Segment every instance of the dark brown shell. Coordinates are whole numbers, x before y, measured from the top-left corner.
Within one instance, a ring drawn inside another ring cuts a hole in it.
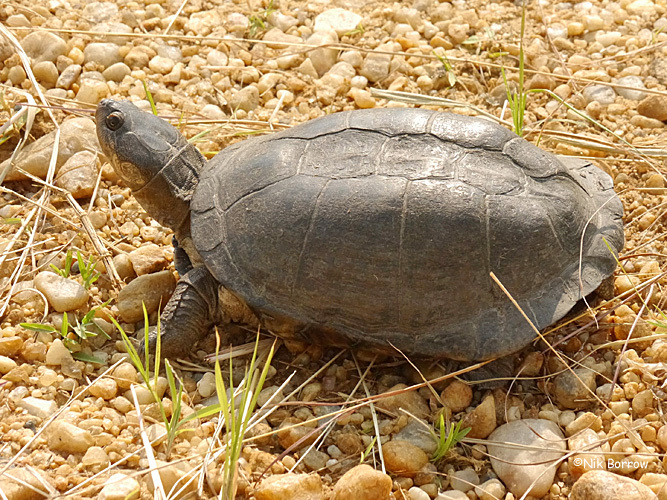
[[[608,175],[586,162],[565,163],[501,127],[483,119],[417,109],[378,109],[333,114],[276,134],[250,139],[226,149],[208,163],[190,203],[193,242],[213,276],[265,318],[291,318],[302,335],[313,337],[333,331],[354,342],[390,347],[388,342],[407,353],[476,361],[509,353],[526,345],[536,335],[525,319],[489,276],[493,271],[539,330],[562,318],[582,296],[592,291],[616,269],[615,254],[623,247],[622,208]]]

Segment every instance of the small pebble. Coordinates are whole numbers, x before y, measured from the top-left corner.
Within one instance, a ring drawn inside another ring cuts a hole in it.
[[[109,458],[107,454],[104,449],[98,446],[93,446],[88,448],[81,460],[81,462],[84,467],[88,467],[101,466],[106,467],[109,463]]]
[[[595,470],[584,474],[573,484],[569,499],[572,500],[657,500],[657,497],[649,487],[633,479],[602,470]]]
[[[314,31],[334,30],[339,37],[355,30],[362,21],[362,17],[358,14],[341,8],[335,8],[324,11],[315,18]]]
[[[430,500],[429,496],[425,491],[418,487],[414,486],[408,490],[408,496],[409,500]]]
[[[33,416],[44,419],[48,418],[58,410],[58,406],[56,402],[52,400],[46,400],[34,397],[25,397],[18,402],[18,406],[26,411]]]
[[[506,491],[505,486],[497,479],[491,479],[474,488],[475,492],[480,500],[496,500],[504,498]]]
[[[454,489],[465,493],[471,490],[480,484],[479,475],[471,468],[466,468],[461,470],[456,471],[451,475],[450,482],[451,487]]]
[[[567,370],[560,374],[555,378],[553,383],[554,389],[554,395],[559,404],[568,409],[579,409],[587,407],[593,399],[596,387],[596,375],[593,371],[583,368],[575,368],[573,371]]]
[[[89,295],[87,290],[81,285],[75,281],[58,275],[49,271],[41,271],[34,279],[34,284],[37,289],[45,295],[49,303],[56,311],[61,312],[74,310],[83,306],[87,303]]]
[[[455,413],[462,411],[472,403],[473,391],[469,385],[459,380],[455,380],[445,388],[441,394],[441,398],[444,404],[445,404]]]
[[[117,393],[118,387],[117,383],[114,379],[108,378],[103,378],[98,380],[89,388],[90,394],[96,397],[100,397],[105,400],[109,400],[115,398]]]
[[[5,374],[10,372],[10,371],[18,366],[16,362],[12,359],[6,356],[4,356],[0,355],[0,374]]]
[[[100,492],[98,498],[100,500],[135,500],[139,498],[140,486],[137,480],[122,473],[116,473],[111,476],[104,482],[104,486]]]
[[[203,398],[207,398],[212,395],[216,392],[215,375],[211,372],[206,372],[202,377],[197,383],[197,390]]]
[[[56,62],[58,56],[65,55],[67,48],[67,44],[62,38],[55,34],[47,31],[36,30],[24,37],[20,42],[27,55],[36,63],[47,61]]]
[[[470,498],[466,493],[456,490],[449,490],[451,491],[440,492],[435,500],[469,500]]]
[[[595,101],[604,106],[614,103],[616,96],[615,90],[611,87],[603,85],[592,85],[584,88],[583,93],[587,103]]]
[[[646,93],[642,89],[646,88],[642,79],[637,76],[632,75],[630,76],[622,77],[616,82],[620,85],[634,88],[633,89],[616,87],[616,92],[621,96],[629,100],[640,101],[646,97]]]
[[[387,54],[383,54],[371,52],[365,58],[360,69],[359,74],[363,76],[373,83],[381,81],[389,75],[389,71],[391,60],[391,56]]]
[[[646,117],[662,121],[667,120],[667,97],[660,95],[650,95],[640,102],[637,108],[638,113]]]
[[[497,425],[495,401],[493,395],[488,394],[482,401],[472,412],[466,414],[463,419],[462,427],[470,427],[471,429],[467,437],[478,439],[485,439],[493,432]]]
[[[420,469],[429,463],[429,459],[425,452],[408,441],[397,440],[393,440],[383,445],[383,453],[386,467],[388,472],[406,477],[411,477],[418,473]]]
[[[288,473],[286,474],[269,476],[262,480],[253,492],[256,500],[277,500],[291,498],[298,499],[321,500],[325,499],[321,478],[316,474],[298,474]]]
[[[98,171],[98,167],[97,154],[89,151],[81,151],[76,153],[67,160],[58,171],[56,178],[56,185],[70,192],[75,199],[87,198],[91,196],[97,183]]]
[[[85,453],[90,447],[94,445],[94,441],[93,437],[89,432],[63,420],[57,420],[49,425],[47,438],[49,448],[53,451],[60,451],[68,453]]]
[[[90,62],[95,63],[107,68],[114,64],[123,61],[119,51],[119,46],[114,43],[102,42],[96,42],[94,43],[89,43],[85,48],[83,52],[84,54],[84,63],[88,63]]]

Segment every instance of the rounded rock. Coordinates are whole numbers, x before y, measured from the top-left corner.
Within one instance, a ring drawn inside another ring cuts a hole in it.
[[[288,473],[286,474],[269,476],[263,480],[253,492],[256,500],[276,500],[289,498],[295,500],[324,500],[324,496],[321,478],[316,474],[298,474]]]
[[[142,320],[144,316],[142,304],[145,304],[148,314],[156,311],[160,304],[166,304],[175,287],[175,282],[173,274],[169,271],[162,271],[157,273],[149,274],[138,277],[122,289],[118,296],[118,301],[117,305],[121,318],[125,321],[130,323]]]
[[[50,304],[56,311],[61,312],[69,311],[77,309],[83,306],[87,303],[89,295],[87,290],[80,284],[72,280],[60,276],[52,272],[46,271],[41,271],[34,279],[34,284],[37,289],[44,294]]]
[[[625,88],[617,87],[616,92],[623,97],[630,100],[640,101],[646,97],[646,92],[642,89],[646,88],[642,79],[637,76],[632,75],[630,76],[622,77],[616,82],[620,85],[634,88]]]
[[[96,397],[100,397],[105,400],[109,400],[115,398],[117,393],[118,387],[117,383],[114,379],[108,378],[103,378],[96,381],[91,385],[89,390],[91,394]]]
[[[580,409],[589,405],[594,397],[596,386],[596,373],[586,368],[577,368],[573,370],[567,370],[557,376],[554,380],[554,395],[559,404],[569,409]]]
[[[473,392],[470,386],[464,382],[457,380],[455,380],[445,388],[441,395],[442,400],[454,413],[459,412],[470,406],[473,396]]]
[[[96,104],[103,99],[109,96],[110,92],[108,85],[104,82],[92,79],[88,79],[83,83],[82,83],[76,96],[76,100],[85,103],[92,104]]]
[[[450,491],[440,492],[434,500],[469,500],[469,496],[465,493],[461,491],[455,490],[448,490]]]
[[[474,488],[475,492],[480,500],[494,500],[501,499],[505,497],[506,490],[504,485],[497,479],[491,479]]]
[[[92,62],[103,66],[107,68],[118,62],[123,61],[119,51],[119,46],[113,43],[103,42],[96,42],[86,45],[84,52],[84,63]]]
[[[515,421],[502,425],[489,436],[487,446],[493,470],[513,495],[519,497],[527,493],[532,496],[540,498],[548,493],[553,482],[558,464],[566,449],[565,439],[558,425],[549,420],[531,419]],[[505,445],[512,444],[529,447],[531,449],[519,449]]]
[[[427,493],[419,487],[413,486],[408,491],[408,496],[409,500],[430,500],[428,493]]]
[[[28,34],[21,42],[21,45],[28,56],[36,63],[44,61],[50,61],[55,63],[58,56],[65,55],[67,48],[67,44],[62,38],[51,32],[38,30]]]
[[[58,69],[57,69],[55,64],[51,61],[43,61],[38,63],[33,66],[33,72],[36,79],[47,87],[53,87],[56,83],[59,77]]]
[[[651,95],[642,100],[637,107],[637,112],[646,117],[663,121],[667,120],[667,97],[660,95]]]
[[[319,31],[332,30],[336,32],[339,37],[355,30],[362,21],[362,17],[356,13],[340,8],[335,8],[324,11],[315,18],[314,29],[315,32]]]
[[[123,62],[118,62],[106,68],[103,72],[104,78],[108,81],[113,81],[118,83],[122,81],[125,77],[131,74],[131,69]]]
[[[450,484],[453,489],[465,493],[471,490],[480,484],[480,480],[478,474],[471,468],[464,468],[466,469],[458,470],[451,474],[451,480]]]
[[[583,89],[583,94],[587,104],[595,101],[604,106],[614,103],[616,96],[615,90],[611,87],[604,85],[592,85]]]
[[[658,498],[649,487],[635,480],[609,472],[600,470],[594,470],[584,474],[573,484],[569,499],[572,500],[658,500]]]
[[[80,151],[71,156],[59,169],[55,180],[57,186],[70,192],[75,199],[90,197],[92,194],[96,185],[98,174],[98,167],[97,154],[89,151]]]
[[[391,473],[406,477],[412,477],[418,473],[425,465],[429,463],[429,459],[425,452],[408,441],[398,440],[393,440],[383,445],[383,453],[387,470]]]

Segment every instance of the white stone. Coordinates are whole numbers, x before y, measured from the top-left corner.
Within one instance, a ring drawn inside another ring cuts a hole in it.
[[[86,79],[81,85],[78,92],[77,91],[76,99],[80,102],[91,104],[96,104],[103,99],[110,96],[110,91],[106,82],[90,79]]]
[[[324,75],[336,62],[338,55],[338,50],[334,48],[320,48],[308,52],[308,56],[319,76]],[[319,46],[332,44],[338,42],[338,37],[334,31],[328,30],[326,31],[317,31],[307,39],[307,44]]]
[[[84,50],[84,63],[88,63],[90,62],[102,65],[107,68],[114,64],[123,61],[119,51],[119,46],[113,43],[104,42],[104,43],[97,42],[95,43],[89,43]]]
[[[611,87],[604,85],[591,85],[593,86],[586,87],[583,91],[583,95],[586,100],[587,104],[591,102],[596,101],[603,105],[607,105],[613,103],[615,100],[616,94],[615,90]]]
[[[506,490],[504,485],[497,479],[491,479],[476,487],[475,488],[475,492],[480,500],[494,500],[501,499],[505,497]]]
[[[210,372],[206,372],[202,377],[197,383],[197,389],[200,395],[204,398],[206,398],[212,395],[216,392],[215,377],[214,373]]]
[[[50,305],[58,312],[62,312],[74,310],[85,305],[88,300],[88,292],[83,286],[76,282],[58,275],[49,271],[41,271],[34,279],[34,287],[45,295]]]
[[[631,76],[622,77],[617,82],[617,84],[635,88],[632,89],[616,88],[616,92],[623,97],[630,100],[641,101],[648,95],[642,89],[646,88],[642,79],[638,76],[631,75]]]
[[[356,29],[362,21],[362,16],[359,15],[341,8],[334,8],[323,12],[315,18],[314,31],[331,30],[335,31],[339,37]]]
[[[558,24],[547,27],[547,34],[551,39],[562,38],[567,38],[568,34],[568,30],[565,26]]]
[[[55,339],[48,348],[46,356],[45,361],[47,365],[66,365],[73,362],[73,358],[71,353],[63,343],[61,339]]]
[[[140,486],[137,480],[122,473],[116,473],[105,481],[105,485],[102,489],[98,497],[99,500],[135,500],[139,498],[139,494]]]
[[[652,0],[636,0],[635,1],[626,6],[626,10],[629,14],[634,15],[645,17],[650,17],[656,14],[656,7]]]
[[[48,445],[51,450],[56,451],[62,451],[68,453],[85,453],[90,447],[94,445],[94,440],[91,434],[86,430],[82,429],[71,423],[59,419],[49,425],[48,432]]]
[[[0,355],[0,374],[5,374],[17,367],[17,363],[12,359],[6,356]]]
[[[489,437],[487,446],[493,469],[499,478],[514,495],[518,497],[528,492],[532,496],[539,498],[547,494],[553,482],[559,459],[563,456],[566,445],[564,437],[557,424],[548,420],[530,419],[512,421],[497,428]],[[534,449],[520,449],[527,446]]]
[[[49,417],[58,410],[58,406],[56,402],[52,400],[45,400],[33,397],[27,397],[19,401],[18,406],[22,408],[32,415],[36,417],[44,419]]]
[[[165,75],[171,72],[174,67],[175,63],[174,61],[168,58],[159,56],[154,56],[149,62],[149,68],[155,73]]]
[[[414,486],[415,487],[411,487],[408,491],[408,494],[409,500],[430,500],[429,496],[425,491],[418,487]]]

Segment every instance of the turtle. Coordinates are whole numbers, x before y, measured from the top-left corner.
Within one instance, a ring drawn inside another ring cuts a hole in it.
[[[104,99],[95,110],[99,145],[124,184],[153,219],[174,231],[174,264],[180,276],[174,293],[161,314],[161,349],[165,356],[183,356],[216,324],[232,321],[255,321],[278,337],[420,357],[478,361],[504,356],[527,346],[536,336],[534,327],[541,330],[563,318],[574,305],[613,275],[624,239],[621,204],[609,175],[587,161],[561,159],[487,119],[418,108],[383,108],[336,112],[272,134],[249,138],[228,146],[209,161],[170,124],[127,101]]]

